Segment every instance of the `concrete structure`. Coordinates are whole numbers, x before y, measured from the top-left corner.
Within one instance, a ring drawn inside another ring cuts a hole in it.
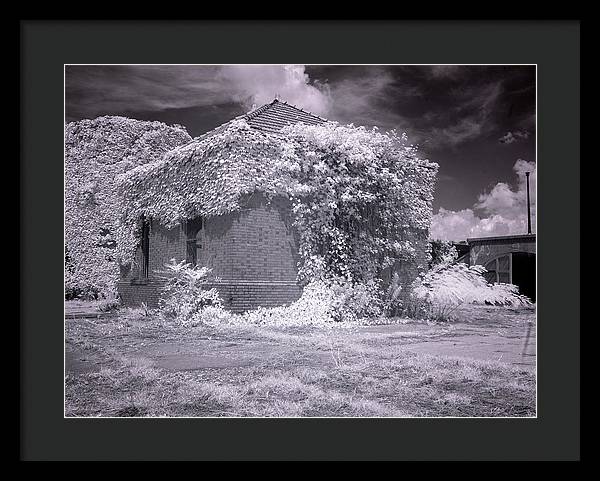
[[[519,292],[527,296],[534,301],[536,297],[536,234],[525,234],[523,235],[514,235],[493,237],[473,238],[466,239],[469,246],[469,265],[482,265],[489,271],[486,275],[489,282],[498,282],[516,284],[519,288]]]

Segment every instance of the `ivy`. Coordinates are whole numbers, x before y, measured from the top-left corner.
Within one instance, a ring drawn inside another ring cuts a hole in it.
[[[316,126],[298,124],[285,128],[280,135],[267,134],[251,129],[243,119],[237,119],[210,135],[168,152],[162,159],[133,169],[120,176],[118,189],[122,200],[122,213],[117,244],[121,263],[131,262],[136,248],[140,217],[147,216],[169,227],[196,216],[215,216],[239,210],[243,195],[259,191],[268,197],[285,196],[292,202],[295,226],[300,236],[299,279],[307,283],[314,279],[341,277],[351,282],[375,279],[384,268],[413,259],[427,237],[432,214],[432,204],[437,165],[419,157],[417,148],[409,144],[405,135],[330,122]]]
[[[146,122],[120,117],[105,116],[94,119],[68,123],[65,127],[65,286],[67,293],[91,296],[104,296],[114,293],[119,276],[117,234],[119,230],[122,208],[122,203],[116,189],[116,176],[145,163],[157,161],[168,151],[192,139],[180,125],[171,127],[159,122]]]

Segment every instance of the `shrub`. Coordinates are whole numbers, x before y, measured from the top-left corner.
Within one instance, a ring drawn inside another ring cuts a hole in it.
[[[389,285],[383,294],[382,306],[382,310],[385,315],[389,317],[398,316],[402,314],[404,307],[404,303],[401,295],[403,290],[398,273],[395,272]]]
[[[337,323],[351,323],[365,317],[373,317],[381,314],[383,305],[379,292],[379,283],[375,281],[359,283],[352,283],[339,278],[335,278],[327,280],[319,280],[311,282],[304,288],[302,296],[296,301],[288,306],[284,306],[272,308],[261,308],[245,313],[241,321],[258,324],[297,326],[308,325],[325,325]]]
[[[161,296],[159,300],[159,310],[165,317],[174,319],[183,324],[188,324],[197,313],[207,306],[222,307],[222,300],[215,288],[206,289],[205,285],[212,270],[205,267],[194,266],[184,261],[177,263],[175,259],[171,259],[170,263],[165,264],[165,269],[157,272],[165,282],[161,290]]]
[[[195,327],[200,325],[217,326],[230,324],[234,322],[236,315],[224,309],[220,306],[212,305],[203,308],[194,314],[189,325]]]
[[[119,297],[113,295],[101,300],[97,307],[100,312],[109,312],[117,309],[121,306],[121,302]]]
[[[518,286],[510,284],[489,284],[483,275],[487,271],[484,267],[476,265],[471,267],[461,263],[455,264],[443,263],[434,267],[415,281],[411,287],[411,291],[405,304],[405,315],[412,317],[427,316],[428,319],[437,320],[449,320],[454,309],[464,303],[470,303],[518,307],[533,307],[532,301],[525,296],[518,293]]]

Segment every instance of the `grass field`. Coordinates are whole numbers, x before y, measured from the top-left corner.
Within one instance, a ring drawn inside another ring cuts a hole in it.
[[[467,347],[495,356],[496,346],[505,342],[517,360],[525,329],[535,317],[531,310],[517,311],[499,308],[472,307],[460,313],[460,322],[450,324],[398,321],[394,325],[346,328],[281,328],[246,326],[201,327],[189,328],[162,324],[153,317],[145,317],[138,311],[120,311],[113,317],[66,320],[65,416],[189,416],[274,417],[316,416],[320,417],[363,416],[430,417],[447,416],[535,416],[535,372],[530,366],[490,359],[471,359],[461,355]],[[435,354],[441,345],[443,354]]]

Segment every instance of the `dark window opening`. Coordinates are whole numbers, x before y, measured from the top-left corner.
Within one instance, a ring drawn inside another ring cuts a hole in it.
[[[186,257],[186,261],[194,266],[198,264],[201,259],[201,255],[204,244],[204,223],[202,218],[197,218],[186,222],[186,229],[187,244]]]
[[[520,293],[525,295],[531,299],[534,303],[536,300],[536,261],[535,254],[520,252],[518,253],[513,253],[512,264],[513,271],[512,275],[513,283],[519,286]]]
[[[522,252],[513,252],[492,260],[485,265],[488,272],[484,274],[489,283],[508,283],[516,285],[519,289],[519,293],[525,295],[535,302],[536,296],[536,273],[535,254]]]
[[[149,269],[149,239],[150,223],[148,219],[143,219],[142,228],[142,240],[141,244],[142,260],[140,277],[143,279],[148,279]]]

